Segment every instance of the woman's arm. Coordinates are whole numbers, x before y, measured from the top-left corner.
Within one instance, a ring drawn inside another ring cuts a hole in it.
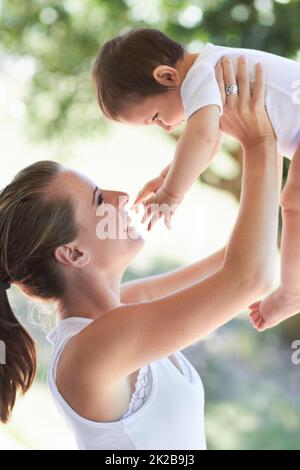
[[[266,293],[270,286],[270,281],[273,275],[276,246],[278,195],[275,189],[278,179],[276,157],[276,145],[266,142],[252,147],[245,156],[244,179],[244,186],[238,219],[226,252],[226,258],[222,268],[207,278],[175,293],[157,300],[118,307],[96,320],[83,331],[80,341],[83,346],[77,349],[82,353],[75,361],[91,362],[94,368],[96,363],[105,364],[105,368],[101,368],[103,379],[112,384],[143,366],[191,345],[237,315],[240,311]]]
[[[204,279],[218,270],[223,265],[226,249],[225,247],[205,258],[189,265],[172,270],[168,272],[139,279],[129,281],[121,285],[121,303],[131,303],[147,301],[157,299],[161,297],[169,295],[179,290],[189,286]],[[283,157],[278,154],[278,174],[279,190],[281,190],[282,181]]]
[[[161,297],[169,295],[204,279],[215,272],[220,269],[224,261],[225,252],[226,248],[224,247],[211,255],[203,259],[186,266],[175,269],[169,272],[151,276],[145,278],[129,281],[121,285],[121,299],[122,303],[130,303],[146,301],[157,299]]]
[[[77,342],[73,350],[73,361],[75,356],[76,363],[100,374],[101,383],[116,384],[123,378],[142,366],[190,345],[231,319],[258,297],[266,293],[273,275],[275,261],[279,195],[278,187],[277,154],[276,144],[271,126],[265,111],[263,97],[264,85],[262,69],[258,69],[255,93],[250,97],[249,80],[240,88],[240,96],[226,97],[225,110],[229,101],[229,111],[226,126],[229,126],[232,114],[239,113],[240,117],[237,125],[240,140],[244,149],[244,161],[243,188],[238,217],[226,251],[224,263],[219,270],[207,278],[173,294],[153,301],[120,306],[95,320],[77,336]],[[234,83],[234,73],[230,61],[225,68],[225,83]],[[245,74],[246,66],[244,62],[240,68]],[[248,86],[248,93],[245,99],[245,90]],[[229,76],[229,71],[233,74],[233,78]]]

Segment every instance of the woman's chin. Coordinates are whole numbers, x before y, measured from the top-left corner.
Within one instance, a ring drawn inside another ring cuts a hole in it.
[[[145,241],[145,239],[141,231],[134,225],[128,225],[127,230],[127,238],[134,241]]]
[[[129,239],[135,241],[139,240],[140,241],[144,241],[146,238],[146,228],[145,224],[142,224],[140,220],[140,216],[138,215],[133,211],[129,211],[127,221],[127,227],[126,231],[128,240]]]

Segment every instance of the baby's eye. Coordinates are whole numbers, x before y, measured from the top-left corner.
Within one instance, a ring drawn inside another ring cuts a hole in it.
[[[152,120],[153,122],[156,118],[157,120],[158,114],[158,112],[153,116]]]
[[[99,195],[97,200],[98,202],[98,206],[102,204],[104,200],[103,195],[101,192],[100,195]]]

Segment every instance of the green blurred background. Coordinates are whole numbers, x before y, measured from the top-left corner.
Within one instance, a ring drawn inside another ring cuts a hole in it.
[[[155,176],[172,158],[178,134],[168,135],[156,128],[134,128],[104,121],[98,109],[91,78],[92,63],[102,43],[116,34],[138,26],[157,27],[188,46],[189,50],[196,51],[207,41],[222,45],[261,49],[300,61],[300,0],[265,0],[247,1],[225,0],[52,0],[0,0],[0,115],[1,163],[0,186],[4,186],[19,169],[37,160],[54,159],[85,173],[104,187],[128,191],[132,200],[145,181]],[[300,338],[300,314],[272,330],[259,334],[250,325],[245,311],[240,316],[208,337],[183,351],[200,373],[206,391],[206,425],[208,449],[300,449],[300,366],[292,363],[292,342]],[[190,191],[175,217],[172,232],[167,232],[160,221],[149,236],[145,247],[127,271],[123,280],[159,273],[190,263],[222,247],[228,239],[236,216],[240,191],[242,166],[241,149],[232,139],[226,138],[222,152]],[[46,386],[46,371],[50,348],[44,336],[56,324],[51,306],[32,302],[13,287],[9,295],[15,311],[37,340],[39,349],[39,369],[35,384],[25,397],[17,402],[11,423],[0,427],[0,449],[75,449],[74,440],[56,410]],[[279,281],[279,260],[278,256],[274,289]],[[289,161],[284,162],[284,182],[287,174]]]

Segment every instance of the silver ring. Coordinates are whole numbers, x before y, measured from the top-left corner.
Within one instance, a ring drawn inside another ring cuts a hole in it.
[[[228,95],[234,95],[239,93],[239,87],[235,84],[231,84],[233,85],[225,85],[225,93]]]

